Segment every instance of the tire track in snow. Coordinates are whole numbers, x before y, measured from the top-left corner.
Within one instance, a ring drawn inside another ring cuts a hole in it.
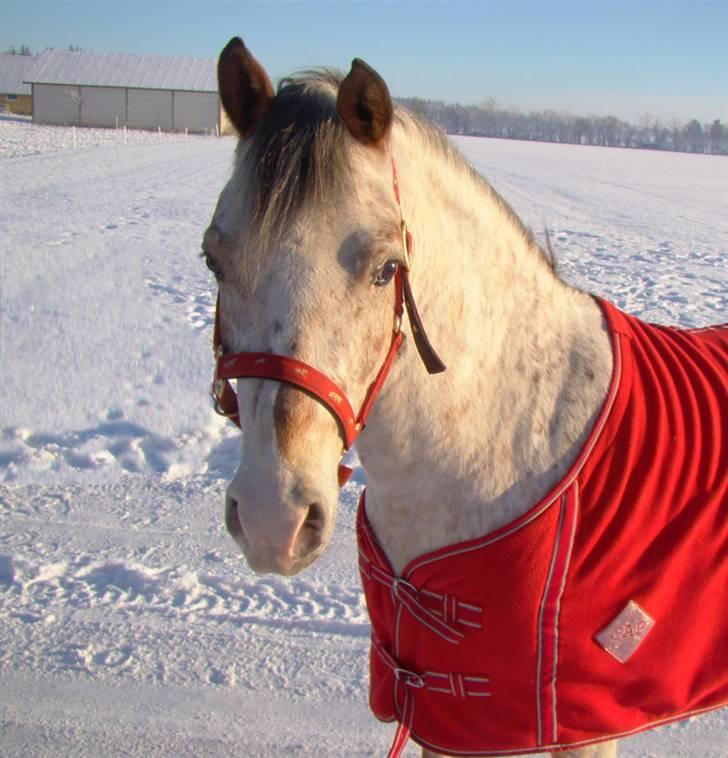
[[[0,602],[0,616],[13,617],[19,613],[38,617],[64,609],[97,610],[127,614],[132,611],[142,619],[147,614],[180,621],[193,622],[203,614],[205,620],[236,627],[254,624],[276,628],[299,628],[326,633],[366,636],[369,628],[362,595],[358,588],[312,583],[302,579],[281,580],[275,577],[259,577],[248,579],[229,579],[216,574],[179,569],[175,567],[153,567],[130,560],[95,560],[91,554],[82,555],[72,561],[37,563],[10,553],[0,554],[0,579],[3,598],[14,598],[12,605]]]
[[[54,673],[72,672],[91,677],[134,677],[159,682],[203,681],[213,685],[233,686],[241,681],[277,678],[284,687],[302,665],[294,659],[303,652],[287,638],[290,633],[303,640],[325,636],[333,651],[353,644],[361,648],[363,662],[370,630],[360,589],[298,580],[286,581],[270,577],[239,579],[167,566],[153,567],[132,560],[98,559],[86,554],[71,560],[39,562],[3,552],[0,563],[0,670],[31,669]],[[241,638],[249,645],[277,650],[283,644],[292,660],[282,661],[277,653],[237,660]],[[327,688],[362,686],[363,673],[353,683],[347,675],[326,684]],[[26,640],[20,656],[12,638]]]
[[[270,692],[285,689],[307,698],[342,696],[364,701],[369,625],[354,567],[344,577],[339,569],[314,579],[252,576],[222,528],[222,483],[202,480],[166,483],[135,476],[121,485],[0,487],[0,673],[30,672],[103,681],[142,681],[150,685],[211,686]],[[353,511],[348,506],[340,512],[338,547],[353,552]]]

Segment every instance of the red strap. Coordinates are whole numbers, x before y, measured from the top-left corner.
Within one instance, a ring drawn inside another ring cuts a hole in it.
[[[370,386],[357,419],[359,430],[363,429],[370,413],[383,386],[404,338],[402,332],[396,332],[393,336],[387,356],[374,381]]]
[[[346,447],[351,447],[360,429],[351,406],[342,390],[332,381],[316,369],[302,362],[284,355],[254,352],[221,355],[218,361],[217,375],[219,379],[226,380],[243,377],[272,379],[299,387],[320,400],[332,411],[341,424]]]
[[[356,416],[343,391],[331,380],[318,370],[298,360],[279,354],[253,352],[224,354],[219,323],[219,292],[216,309],[213,342],[217,360],[212,393],[217,411],[228,418],[240,428],[237,404],[237,398],[229,380],[246,377],[263,378],[286,382],[304,390],[324,403],[339,421],[346,449],[351,447],[364,426],[393,364],[404,338],[401,329],[401,321],[404,310],[404,289],[402,272],[398,270],[395,276],[394,330],[387,355],[373,382],[368,389],[360,410]]]
[[[392,745],[388,753],[387,758],[399,758],[402,754],[405,748],[411,734],[411,728],[401,721],[398,725]]]
[[[406,258],[405,270],[400,273],[401,279],[399,286],[405,303],[415,345],[428,373],[433,374],[445,371],[446,367],[435,351],[427,336],[414,299],[409,276],[414,249],[414,243],[413,238],[405,222],[401,207],[399,185],[395,161],[392,159],[393,182],[394,192],[400,212],[401,225],[403,234],[403,245]]]

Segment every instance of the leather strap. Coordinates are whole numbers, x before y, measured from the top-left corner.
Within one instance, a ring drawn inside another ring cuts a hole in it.
[[[217,377],[222,380],[236,379],[240,377],[269,379],[294,385],[323,402],[331,411],[340,423],[347,449],[351,446],[358,433],[357,422],[354,412],[343,391],[332,381],[316,369],[288,356],[267,353],[247,352],[221,356],[218,362]]]
[[[403,271],[403,295],[416,348],[429,374],[434,374],[444,372],[446,367],[432,346],[428,338],[414,300],[408,271]]]
[[[398,177],[395,163],[392,159],[393,180],[395,197],[400,211],[401,224],[406,261],[406,266],[402,273],[403,295],[411,327],[416,348],[429,374],[443,373],[447,368],[434,349],[426,334],[423,323],[416,306],[409,276],[414,254],[414,241],[402,214]]]

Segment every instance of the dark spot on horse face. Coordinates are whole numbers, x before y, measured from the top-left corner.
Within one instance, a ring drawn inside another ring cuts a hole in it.
[[[595,380],[595,374],[593,370],[589,367],[586,367],[584,373],[586,380],[592,382]]]
[[[276,320],[273,323],[273,333],[277,335],[278,334],[282,331],[283,325],[280,321]]]
[[[295,444],[310,427],[314,419],[313,407],[301,390],[286,384],[282,384],[277,393],[274,405],[274,425],[278,447],[282,455],[288,458],[292,455]]]
[[[377,261],[396,256],[398,250],[401,243],[401,233],[398,224],[386,224],[377,232],[366,233],[359,231],[350,234],[341,245],[337,253],[337,260],[340,266],[355,280],[362,284],[369,285],[371,281],[372,271]],[[369,216],[375,217],[381,206],[374,205],[369,210]]]
[[[533,374],[532,379],[533,385],[538,386],[541,380],[541,373],[539,370],[535,370]]]

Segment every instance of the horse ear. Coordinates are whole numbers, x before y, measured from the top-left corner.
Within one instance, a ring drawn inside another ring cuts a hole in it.
[[[349,73],[340,85],[337,100],[337,111],[346,128],[355,139],[364,145],[380,148],[385,144],[391,127],[393,116],[393,107],[389,91],[385,82],[377,72],[360,59],[354,59]]]
[[[218,82],[219,92],[225,111],[242,138],[249,137],[263,118],[274,96],[272,84],[261,64],[253,57],[239,37],[234,37],[221,52],[218,64]]]

